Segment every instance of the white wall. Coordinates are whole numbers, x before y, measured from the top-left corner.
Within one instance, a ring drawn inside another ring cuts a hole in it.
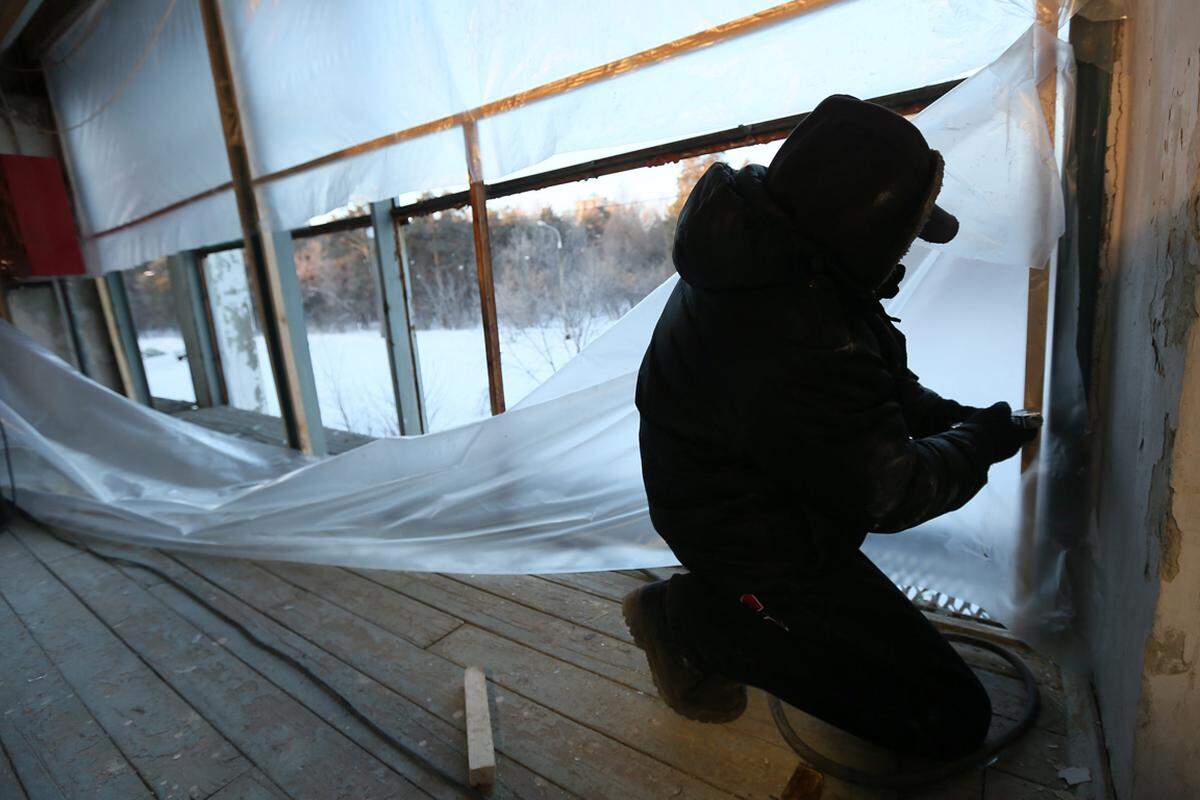
[[[1200,21],[1195,0],[1163,0],[1132,5],[1111,110],[1116,138],[1109,160],[1108,237],[1104,244],[1102,284],[1098,310],[1099,348],[1093,388],[1095,484],[1093,561],[1079,581],[1085,627],[1092,650],[1095,682],[1116,790],[1119,798],[1200,797],[1200,693],[1196,684],[1200,647],[1200,328],[1196,325],[1200,263]]]

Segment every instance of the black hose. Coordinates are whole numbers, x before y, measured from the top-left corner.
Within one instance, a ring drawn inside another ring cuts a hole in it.
[[[1024,734],[1033,724],[1037,717],[1040,705],[1040,694],[1034,674],[1024,661],[1008,649],[986,639],[959,633],[947,633],[943,636],[949,641],[965,644],[987,650],[1001,657],[1016,669],[1025,686],[1025,702],[1020,720],[996,739],[987,743],[975,752],[959,759],[930,768],[889,774],[866,772],[835,761],[813,749],[799,736],[791,725],[780,700],[773,696],[769,697],[768,704],[777,727],[784,739],[800,757],[818,771],[847,783],[874,788],[910,788],[939,782],[966,771],[987,766],[999,752]]]

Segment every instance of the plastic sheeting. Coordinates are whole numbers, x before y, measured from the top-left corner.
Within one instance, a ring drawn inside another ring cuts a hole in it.
[[[92,234],[120,226],[231,181],[198,4],[182,0],[123,0],[93,6],[47,54],[47,81],[70,168],[89,270],[130,268],[171,252],[241,238],[233,192],[228,190],[108,235],[93,239]]]
[[[686,3],[621,0],[599,3],[355,0],[336,3],[221,1],[254,175],[262,176],[500,99],[776,5],[772,0],[695,0]],[[868,98],[966,75],[996,58],[1033,20],[1035,0],[841,0],[752,33],[480,121],[479,138],[485,178],[492,180],[563,153],[676,138],[794,114],[835,89]],[[63,66],[49,68],[51,94],[63,127],[91,119],[65,136],[86,234],[130,226],[89,240],[88,264],[94,272],[129,268],[166,254],[241,237],[234,200],[227,190],[138,222],[144,216],[229,182],[229,174],[197,3],[186,0],[130,0],[104,4],[74,26],[50,54],[51,63],[74,52]],[[454,126],[260,184],[260,204],[268,220],[278,228],[296,228],[333,209],[467,182],[462,130]]]
[[[634,394],[635,372],[673,278],[507,414],[423,437],[379,440],[347,453],[319,460],[221,435],[134,404],[91,382],[8,325],[0,325],[0,414],[12,443],[19,505],[46,521],[115,541],[249,557],[395,569],[491,573],[622,569],[671,565],[675,559],[650,526],[640,474]],[[1047,259],[1064,226],[1057,175],[1036,92],[1036,81],[1066,55],[1063,44],[1031,28],[995,62],[922,113],[916,122],[948,162],[945,203],[962,219],[962,239],[947,247],[917,246],[906,259],[911,271],[889,310],[903,318],[913,368],[930,387],[978,406],[1003,399],[1018,406],[1022,379],[1027,268]],[[1017,463],[1013,460],[992,468],[990,484],[965,508],[901,535],[869,537],[866,552],[894,578],[976,601],[1004,620],[1014,613],[1019,505]]]

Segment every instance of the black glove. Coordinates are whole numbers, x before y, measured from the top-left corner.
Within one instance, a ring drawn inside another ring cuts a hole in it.
[[[952,400],[945,400],[939,408],[938,420],[941,430],[946,430],[965,422],[974,415],[982,412],[982,409],[968,405],[964,405]]]
[[[977,433],[982,445],[982,453],[990,463],[997,463],[1005,460],[1016,454],[1022,446],[1036,437],[1038,430],[1019,427],[1012,422],[1012,409],[1006,402],[999,402],[985,409],[976,411],[963,422],[959,429],[970,429]]]

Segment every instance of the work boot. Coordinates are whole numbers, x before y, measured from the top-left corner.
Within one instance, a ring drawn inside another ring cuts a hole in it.
[[[716,675],[706,674],[687,650],[686,645],[674,633],[667,617],[666,599],[667,581],[656,581],[626,594],[622,604],[624,618],[636,645],[645,652],[655,685],[660,695],[670,708],[687,718],[708,723],[730,722],[742,715],[747,703],[746,686]]]

